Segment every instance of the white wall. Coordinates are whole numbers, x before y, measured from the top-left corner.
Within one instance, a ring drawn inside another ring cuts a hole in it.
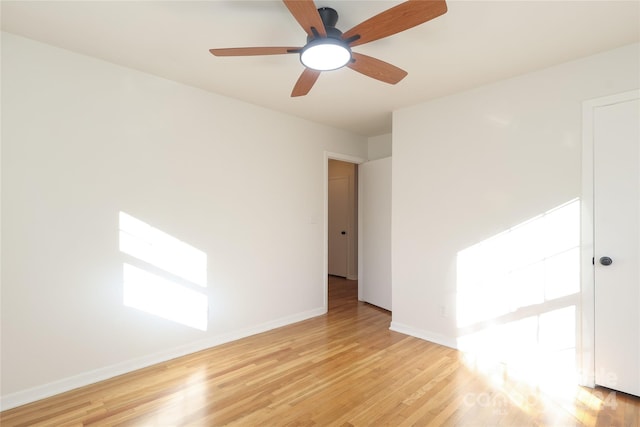
[[[367,138],[368,140],[368,160],[374,160],[388,157],[392,156],[392,134],[390,133]]]
[[[325,151],[366,158],[366,138],[347,133],[7,34],[2,35],[2,405],[6,408],[145,365],[324,312],[323,244]],[[127,213],[207,254],[207,287],[202,290],[209,302],[207,331],[193,329],[123,305],[123,262],[133,263],[170,278],[159,268],[152,268],[119,251],[119,211]]]
[[[451,346],[457,346],[460,333],[457,322],[458,276],[457,256],[459,252],[580,196],[581,184],[581,101],[640,87],[639,46],[635,44],[397,111],[393,120],[393,188],[392,243],[393,314],[392,328]],[[491,302],[507,297],[502,291],[484,297]],[[514,253],[527,250],[513,246],[506,249]],[[515,308],[507,316],[527,311]],[[489,261],[499,267],[502,259]],[[578,269],[577,259],[570,265]]]

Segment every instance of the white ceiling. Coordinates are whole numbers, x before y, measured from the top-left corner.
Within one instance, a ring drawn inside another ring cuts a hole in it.
[[[299,98],[289,97],[293,86],[303,69],[297,55],[246,57],[214,57],[207,50],[211,48],[261,46],[303,46],[306,35],[281,1],[3,1],[1,7],[3,30],[224,95],[368,136],[391,132],[391,112],[396,109],[620,46],[640,41],[640,1],[448,1],[449,10],[445,15],[399,34],[354,48],[358,52],[382,59],[408,71],[408,76],[394,87],[346,69],[323,73],[309,94]],[[344,31],[400,1],[360,0],[356,1],[316,0],[316,5],[336,8],[340,16],[337,27]]]

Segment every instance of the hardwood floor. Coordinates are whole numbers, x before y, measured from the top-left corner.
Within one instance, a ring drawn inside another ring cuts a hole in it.
[[[576,388],[566,395],[552,398],[533,387],[504,378],[500,386],[465,364],[465,358],[457,351],[388,330],[391,313],[357,301],[357,283],[331,277],[330,282],[329,314],[190,355],[1,413],[1,426],[70,426],[93,425],[170,426],[428,426],[452,425],[469,426],[579,426],[640,426],[640,399],[602,389]]]

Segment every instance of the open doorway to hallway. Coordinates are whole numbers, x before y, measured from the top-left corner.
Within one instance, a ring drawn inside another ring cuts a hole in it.
[[[358,189],[357,164],[340,160],[328,159],[328,187],[327,241],[328,303],[328,310],[336,309],[336,305],[356,304],[358,299]]]
[[[328,275],[341,277],[355,281],[358,277],[358,238],[357,234],[358,228],[357,219],[358,215],[357,164],[338,160],[328,159]]]
[[[325,226],[325,280],[327,275],[340,277],[357,281],[358,300],[366,302],[390,311],[392,307],[391,276],[391,157],[367,161],[361,159],[335,154],[325,154],[326,175],[325,212],[327,212]],[[336,251],[335,239],[340,245]],[[343,200],[341,206],[336,200]],[[325,282],[325,291],[329,288]],[[334,205],[340,208],[334,210]]]

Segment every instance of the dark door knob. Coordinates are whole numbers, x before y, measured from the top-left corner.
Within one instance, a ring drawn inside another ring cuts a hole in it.
[[[611,261],[613,260],[609,257],[604,256],[600,258],[599,261],[602,265],[607,266],[611,265],[613,261]]]
[[[346,231],[341,231],[341,235],[346,235]]]

